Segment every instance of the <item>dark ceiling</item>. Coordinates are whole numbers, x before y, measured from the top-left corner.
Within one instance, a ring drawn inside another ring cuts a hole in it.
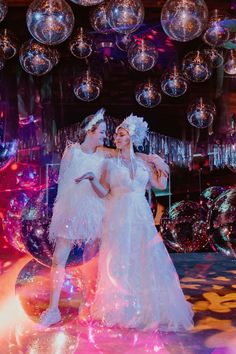
[[[62,57],[58,65],[49,76],[54,79],[53,98],[56,111],[56,121],[59,128],[81,120],[85,116],[95,111],[103,105],[106,109],[108,114],[117,118],[121,118],[132,112],[145,117],[149,122],[151,129],[167,135],[191,139],[196,133],[195,129],[191,128],[186,119],[186,108],[191,100],[196,97],[203,96],[213,100],[217,107],[217,115],[213,129],[215,135],[227,129],[227,122],[236,110],[236,89],[235,78],[224,77],[223,68],[216,69],[211,79],[201,84],[191,84],[189,89],[185,95],[179,98],[170,98],[163,94],[161,104],[153,109],[146,109],[137,104],[134,98],[134,89],[136,84],[149,76],[159,80],[162,73],[174,59],[180,62],[183,57],[188,51],[200,48],[202,44],[201,38],[185,43],[172,42],[168,46],[166,41],[167,37],[160,26],[160,10],[165,1],[143,0],[145,7],[145,18],[143,26],[138,30],[138,34],[148,33],[153,30],[156,32],[154,40],[160,49],[158,62],[155,68],[147,73],[142,73],[132,70],[127,63],[126,54],[113,46],[109,50],[99,49],[99,43],[104,42],[115,43],[115,34],[107,36],[94,34],[97,45],[97,49],[90,60],[90,65],[103,76],[104,86],[100,98],[90,103],[83,103],[74,96],[72,88],[74,78],[86,67],[87,63],[72,57],[69,51],[67,42],[59,46]],[[10,28],[17,36],[20,44],[30,37],[25,21],[26,10],[31,1],[8,0],[9,10],[6,19],[1,23],[0,28]],[[76,26],[82,25],[92,32],[89,22],[89,8],[78,6],[68,0],[74,11],[76,19]],[[226,0],[206,0],[209,10],[218,8],[232,13],[232,1]],[[14,59],[6,67],[4,76],[13,75],[13,67],[19,66],[18,59]],[[201,137],[205,140],[208,131],[201,131]],[[42,77],[34,80],[43,81]]]

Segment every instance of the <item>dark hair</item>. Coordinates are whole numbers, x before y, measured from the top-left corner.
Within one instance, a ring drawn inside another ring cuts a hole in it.
[[[83,143],[87,134],[87,131],[85,129],[87,126],[91,121],[94,117],[94,115],[89,115],[82,121],[79,127],[78,136],[79,142],[82,143]],[[99,119],[96,124],[94,124],[90,130],[92,132],[96,130],[100,123],[105,122],[105,119]]]

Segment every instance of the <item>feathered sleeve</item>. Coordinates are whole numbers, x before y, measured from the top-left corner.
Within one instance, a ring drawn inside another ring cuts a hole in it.
[[[63,153],[60,165],[58,183],[58,189],[57,196],[59,196],[62,191],[67,183],[67,178],[68,172],[72,163],[74,150],[74,144],[69,144],[71,145],[67,145]]]

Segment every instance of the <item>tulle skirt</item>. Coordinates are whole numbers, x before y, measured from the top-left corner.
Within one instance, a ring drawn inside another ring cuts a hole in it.
[[[175,268],[159,234],[156,230],[150,208],[144,196],[136,193],[127,193],[119,195],[112,196],[107,200],[105,217],[102,232],[102,242],[99,257],[99,266],[97,290],[94,302],[91,309],[92,317],[108,326],[117,326],[132,328],[140,328],[146,330],[152,329],[156,330],[173,331],[185,330],[191,328],[193,315],[191,305],[185,300]]]
[[[55,244],[56,239],[60,237],[71,241],[75,244],[85,243],[94,241],[96,239],[101,237],[101,225],[104,214],[104,201],[96,195],[88,181],[83,181],[77,185],[71,183],[71,187],[65,189],[57,197],[53,209],[53,213],[51,223],[49,229],[49,240]]]

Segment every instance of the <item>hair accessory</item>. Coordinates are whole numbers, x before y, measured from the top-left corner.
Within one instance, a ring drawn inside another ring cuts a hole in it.
[[[127,117],[116,129],[116,133],[119,128],[122,128],[126,130],[129,134],[133,144],[138,148],[138,147],[142,146],[145,138],[148,138],[148,122],[144,121],[143,117],[139,117],[135,115],[134,116],[133,113]]]
[[[93,118],[92,118],[84,129],[86,132],[90,130],[96,125],[98,121],[103,120],[104,120],[105,109],[103,108],[99,109],[93,116]]]

